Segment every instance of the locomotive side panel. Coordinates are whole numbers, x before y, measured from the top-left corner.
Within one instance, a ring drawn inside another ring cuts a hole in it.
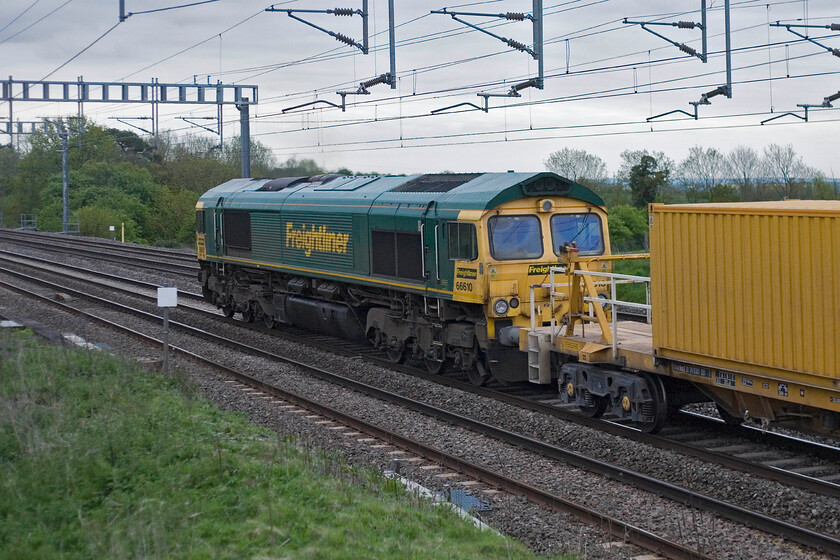
[[[317,270],[328,271],[354,271],[356,267],[355,255],[358,242],[354,235],[353,216],[349,214],[305,212],[284,209],[277,218],[266,222],[263,229],[254,232],[260,236],[260,250],[265,252],[265,257],[275,260],[285,266],[303,269],[307,271]]]

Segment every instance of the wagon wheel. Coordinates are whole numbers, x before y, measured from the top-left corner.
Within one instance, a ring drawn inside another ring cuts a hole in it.
[[[642,373],[641,375],[650,389],[651,395],[653,402],[653,413],[654,419],[650,422],[638,423],[637,426],[642,432],[654,434],[657,433],[663,428],[668,417],[668,408],[667,396],[663,382],[658,376]]]
[[[593,403],[590,405],[579,406],[578,408],[583,415],[590,418],[599,418],[603,415],[607,408],[608,400],[606,396],[593,396]]]
[[[230,318],[234,317],[235,310],[235,306],[231,303],[233,302],[229,302],[223,305],[222,305],[221,309],[225,317]]]

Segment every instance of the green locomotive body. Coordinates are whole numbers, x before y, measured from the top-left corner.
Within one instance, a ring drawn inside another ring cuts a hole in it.
[[[528,286],[545,280],[547,265],[558,263],[556,247],[570,241],[587,243],[594,254],[610,253],[603,201],[588,188],[550,173],[488,173],[375,177],[321,176],[302,178],[232,180],[205,193],[197,203],[197,243],[204,296],[231,316],[239,311],[247,321],[282,322],[353,339],[366,339],[382,349],[395,361],[410,359],[423,362],[434,372],[448,364],[468,372],[475,382],[483,382],[492,374],[503,381],[528,378],[523,354],[518,350],[518,330],[530,323],[535,312],[541,324],[552,317],[541,292],[531,303]]]

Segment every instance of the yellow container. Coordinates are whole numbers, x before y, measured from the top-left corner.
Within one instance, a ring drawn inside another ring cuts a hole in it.
[[[840,378],[840,201],[784,201],[774,202],[679,205],[651,205],[650,229],[653,323],[653,347],[658,356],[734,371],[769,375],[777,379]]]

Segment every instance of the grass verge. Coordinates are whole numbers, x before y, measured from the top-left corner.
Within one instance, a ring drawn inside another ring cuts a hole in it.
[[[376,471],[348,466],[339,456],[314,452],[274,433],[251,425],[241,415],[223,412],[199,397],[184,379],[161,377],[102,353],[41,346],[30,333],[0,333],[0,557],[13,559],[138,558],[532,558],[533,554],[518,542],[475,529],[446,508],[437,508],[406,495],[399,485],[382,479]]]

